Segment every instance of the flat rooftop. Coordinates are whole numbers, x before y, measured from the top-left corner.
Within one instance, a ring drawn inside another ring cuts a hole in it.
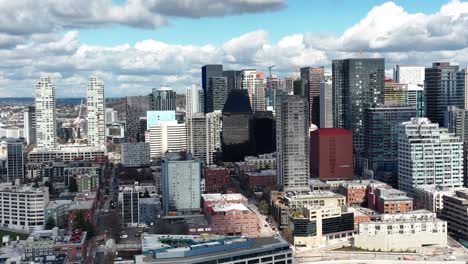
[[[77,201],[70,205],[71,206],[67,209],[70,210],[89,210],[93,208],[93,201]]]
[[[240,193],[224,194],[218,193],[214,193],[216,194],[203,194],[201,195],[204,201],[208,202],[227,201],[243,200],[247,200],[247,198],[241,194]]]

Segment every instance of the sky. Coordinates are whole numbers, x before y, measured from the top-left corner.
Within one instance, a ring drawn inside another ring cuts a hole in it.
[[[287,76],[305,66],[324,66],[329,70],[332,60],[358,57],[361,49],[364,57],[385,57],[388,73],[397,64],[414,64],[428,66],[434,61],[448,61],[463,67],[468,66],[468,2],[453,0],[446,1],[432,0],[390,1],[352,0],[222,0],[88,0],[84,1],[68,0],[0,0],[0,97],[17,97],[34,96],[34,85],[41,76],[51,76],[56,88],[57,97],[79,97],[84,96],[89,77],[94,75],[105,81],[106,97],[147,94],[152,87],[171,86],[182,94],[188,86],[200,84],[201,76],[200,67],[206,64],[223,64],[225,69],[255,68],[266,72],[269,65],[277,65],[272,72],[281,77]]]

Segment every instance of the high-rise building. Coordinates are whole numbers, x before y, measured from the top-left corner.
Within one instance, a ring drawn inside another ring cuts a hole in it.
[[[464,188],[466,189],[456,191],[454,196],[443,196],[443,208],[441,211],[441,217],[445,220],[447,220],[448,226],[448,230],[453,233],[459,238],[468,239],[468,231],[467,227],[468,217],[468,189]]]
[[[23,146],[23,142],[20,140],[7,140],[7,159],[6,163],[7,171],[7,181],[13,182],[16,180],[24,180],[25,173],[25,151]]]
[[[398,186],[398,177],[397,173],[398,169],[397,165],[398,161],[398,130],[401,123],[409,121],[417,115],[416,108],[409,106],[389,106],[381,105],[366,109],[365,113],[364,124],[365,129],[364,134],[364,157],[367,161],[367,169],[372,170],[373,178],[383,181],[395,187]]]
[[[148,166],[150,163],[150,144],[147,142],[140,142],[136,143],[121,143],[121,164],[125,167],[139,167]]]
[[[209,113],[205,115],[201,113],[196,114],[191,117],[187,118],[187,149],[189,153],[191,153],[194,158],[198,158],[207,165],[212,165],[214,162],[214,155],[221,150],[221,119],[222,115],[220,111],[214,111],[216,112]]]
[[[209,64],[211,65],[206,65],[202,66],[201,71],[202,69],[202,79],[203,99],[204,104],[203,107],[204,111],[206,114],[208,107],[208,93],[209,79],[213,77],[223,77],[223,66],[219,64]]]
[[[149,130],[150,127],[159,124],[159,122],[164,121],[176,121],[176,112],[174,111],[147,111],[146,114],[146,125],[143,129],[144,131]]]
[[[321,128],[332,128],[333,126],[333,113],[332,94],[333,96],[332,89],[332,81],[330,80],[325,80],[320,83],[320,94],[319,98],[320,114],[320,120],[319,124],[316,124]]]
[[[332,65],[333,109],[334,126],[338,128],[344,128],[353,132],[353,143],[354,151],[357,163],[356,166],[359,172],[362,166],[360,161],[364,148],[364,132],[363,127],[365,110],[375,104],[382,104],[384,97],[385,66],[383,58],[364,58],[358,59],[333,60]]]
[[[201,100],[203,97],[203,91],[201,87],[194,85],[186,88],[186,116],[189,117],[197,113],[203,113],[203,105]]]
[[[235,89],[230,92],[222,113],[222,135],[221,137],[222,143],[223,161],[242,161],[245,156],[251,155],[252,151],[250,132],[250,120],[252,117],[252,112],[247,91],[242,89]]]
[[[353,160],[352,132],[339,128],[321,128],[310,133],[310,157],[311,177],[318,178],[325,180],[354,179]]]
[[[41,77],[39,81],[36,83],[35,90],[36,123],[36,134],[37,146],[40,148],[52,148],[56,146],[56,133],[57,129],[56,116],[55,86],[53,85],[50,77]]]
[[[272,153],[276,151],[276,137],[275,120],[272,112],[263,111],[261,112],[255,112],[250,120],[250,125],[249,125],[252,150],[252,154],[256,156],[263,154]]]
[[[400,125],[398,135],[398,186],[400,190],[412,193],[415,187],[426,184],[430,184],[445,187],[462,187],[463,183],[463,144],[459,138],[453,134],[449,133],[446,128],[439,127],[439,124],[430,122],[427,118],[412,118],[411,121],[404,122]]]
[[[87,136],[88,146],[98,146],[105,145],[106,141],[106,123],[105,118],[106,116],[104,90],[104,82],[100,80],[95,77],[90,77],[90,83],[87,89],[87,123],[88,131]]]
[[[119,192],[118,197],[118,201],[120,209],[122,220],[122,224],[135,224],[139,223],[140,218],[139,209],[139,204],[140,194],[139,190],[133,186],[124,186]]]
[[[310,190],[308,183],[309,175],[309,116],[308,118],[309,109],[307,99],[296,95],[279,95],[277,99],[276,114],[277,175],[277,185],[284,191],[306,191]]]
[[[293,76],[289,76],[289,77],[284,78],[284,82],[283,89],[284,92],[289,95],[293,95],[294,93],[294,81],[297,79]]]
[[[112,108],[106,108],[105,113],[106,117],[105,118],[106,124],[110,124],[115,123],[119,121],[118,118],[118,112]]]
[[[179,123],[176,121],[162,121],[155,125],[150,127],[149,130],[147,139],[145,142],[150,142],[150,152],[151,158],[158,158],[170,151],[178,152],[187,150],[186,125],[185,123]]]
[[[416,108],[417,113],[417,117],[425,117],[425,94],[424,89],[422,85],[409,84],[401,83],[396,83],[391,81],[389,82],[385,82],[384,95],[384,104],[390,106],[408,106]]]
[[[241,89],[242,76],[242,71],[236,70],[226,70],[222,72],[222,76],[227,78],[227,84],[228,94],[231,90],[236,89]]]
[[[253,112],[260,111],[265,111],[265,105],[264,101],[265,93],[264,85],[263,80],[264,82],[264,76],[263,72],[260,72],[253,69],[242,70],[242,89],[247,90],[249,95],[250,102]]]
[[[167,156],[163,157],[161,170],[162,176],[162,189],[163,213],[167,214],[172,211],[199,211],[201,207],[201,188],[200,184],[201,180],[201,161],[192,159],[190,156],[183,158],[179,157]]]
[[[283,84],[282,80],[275,75],[272,75],[267,77],[266,86],[266,90],[282,90],[283,86]]]
[[[35,144],[36,142],[36,111],[34,106],[29,106],[25,108],[23,120],[24,122],[24,135],[27,144]]]
[[[459,67],[455,65],[451,65],[447,62],[434,62],[431,68],[425,68],[425,82],[426,104],[426,115],[431,122],[440,124],[441,126],[444,122],[444,114],[448,106],[455,106],[460,108],[464,108],[464,86],[457,86],[457,74]]]
[[[126,96],[126,128],[125,135],[128,142],[138,142],[139,135],[141,130],[140,129],[140,118],[146,116],[148,111],[150,107],[150,101],[148,96]]]
[[[468,109],[468,66],[467,68],[460,70],[457,74],[457,90],[463,90],[464,92],[464,109]]]
[[[320,108],[319,103],[320,99],[320,85],[323,80],[324,82],[324,66],[320,67],[305,67],[300,69],[301,75],[302,87],[303,85],[302,91],[304,92],[304,96],[308,99],[309,105],[309,114],[310,122],[318,126],[320,125]]]
[[[411,84],[419,86],[422,88],[424,86],[425,74],[425,70],[424,66],[406,65],[397,65],[394,69],[394,81],[397,83],[407,84]]]
[[[152,93],[150,95],[150,110],[157,111],[168,111],[172,110],[175,111],[176,109],[176,93],[172,88],[168,87],[162,87],[158,88],[154,88],[152,89]]]
[[[462,142],[468,142],[468,109],[463,109],[453,106],[448,106],[445,115],[444,125],[448,130],[449,133],[454,133],[458,137],[459,137]]]
[[[227,77],[208,77],[208,84],[206,92],[207,93],[205,99],[207,100],[206,103],[207,108],[205,109],[205,113],[210,113],[214,111],[221,111],[223,108],[226,101],[228,95],[227,84]]]

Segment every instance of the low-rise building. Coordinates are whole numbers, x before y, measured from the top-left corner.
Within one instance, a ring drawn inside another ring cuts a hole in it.
[[[276,153],[270,153],[268,154],[264,154],[257,156],[246,156],[244,159],[245,164],[249,165],[253,165],[258,170],[276,170]]]
[[[57,160],[66,161],[80,160],[97,161],[106,161],[107,150],[105,146],[101,146],[91,147],[84,145],[80,145],[59,145],[59,147],[55,149],[37,148],[33,149],[29,154],[29,162],[42,163],[53,162]]]
[[[293,259],[291,250],[288,242],[284,240],[281,236],[253,238],[243,238],[236,236],[227,237],[199,235],[201,236],[182,236],[150,235],[144,234],[142,237],[142,255],[135,256],[135,264],[155,263],[162,264],[184,264],[207,263],[224,263],[228,264],[241,263],[262,263],[279,264],[292,263]],[[180,241],[184,241],[182,246]]]
[[[456,191],[454,196],[443,196],[443,207],[441,211],[441,217],[448,222],[448,230],[454,233],[456,237],[459,237],[468,240],[468,189],[464,188],[466,189]]]
[[[424,246],[434,246],[447,247],[447,222],[437,219],[435,214],[426,210],[418,210],[410,212],[397,214],[385,214],[381,215],[381,221],[373,222],[364,222],[359,224],[359,229],[358,233],[354,238],[354,246],[368,250],[389,251],[398,251],[417,250]]]
[[[443,196],[455,196],[456,191],[465,189],[462,187],[445,187],[434,185],[421,185],[414,188],[415,198],[415,207],[421,209],[425,209],[440,215],[441,211],[443,208]]]
[[[75,178],[77,184],[78,190],[78,192],[93,192],[98,190],[99,186],[99,175],[95,174],[83,174],[81,175],[77,175]]]
[[[258,237],[258,222],[257,215],[248,208],[243,203],[220,203],[218,204],[213,204],[205,208],[205,215],[210,226],[213,234],[234,236],[235,235],[249,237]]]
[[[139,201],[139,207],[140,223],[143,223],[147,225],[151,225],[155,223],[157,219],[161,217],[162,213],[161,202],[160,204],[160,199],[155,197],[156,198],[140,198]]]
[[[227,194],[215,193],[213,194],[202,194],[202,199],[203,209],[204,209],[209,206],[216,204],[224,204],[237,203],[241,203],[243,204],[248,203],[248,199],[246,197],[239,193],[233,193]]]
[[[276,170],[262,170],[264,171],[256,172],[249,172],[245,174],[246,186],[247,184],[248,188],[255,192],[263,192],[264,189],[269,186],[275,186],[276,184]]]
[[[57,227],[62,228],[66,228],[68,223],[67,221],[68,213],[68,209],[73,202],[74,201],[68,200],[54,200],[48,202],[47,206],[44,211],[46,223],[50,218],[53,219]]]
[[[206,166],[204,172],[204,180],[205,185],[204,189],[204,193],[222,193],[224,189],[224,186],[228,184],[230,181],[229,179],[230,173],[228,169],[223,167],[211,166]]]
[[[70,205],[67,212],[68,212],[68,227],[70,230],[73,229],[74,224],[77,216],[80,212],[83,216],[84,220],[93,223],[94,215],[94,202],[92,201],[76,201]]]
[[[367,204],[367,195],[369,190],[376,188],[391,188],[385,183],[374,180],[354,180],[352,181],[346,181],[340,182],[339,187],[339,193],[345,196],[347,204],[356,204],[363,205]]]
[[[413,209],[413,198],[408,197],[405,192],[400,191],[396,189],[388,188],[379,188],[375,189],[369,188],[368,195],[368,207],[379,212],[383,214],[402,213],[414,210]]]

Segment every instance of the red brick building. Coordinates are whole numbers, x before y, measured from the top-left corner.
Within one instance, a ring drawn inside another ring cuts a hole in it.
[[[230,180],[229,181],[230,174],[229,170],[227,168],[221,167],[215,167],[211,166],[209,167],[205,167],[205,193],[222,193],[225,185],[229,184]]]
[[[94,204],[93,201],[80,201],[72,204],[68,209],[68,227],[69,229],[73,229],[73,225],[75,221],[75,219],[79,212],[83,212],[84,220],[93,223],[94,208]]]
[[[276,184],[276,170],[263,170],[265,171],[257,172],[249,172],[245,174],[245,183],[249,188],[255,192],[262,192],[265,187],[271,186]]]
[[[258,219],[255,213],[253,212],[242,203],[227,203],[225,204],[214,204],[207,207],[205,211],[205,215],[210,226],[213,234],[224,235],[236,235],[250,237],[258,237]]]
[[[396,189],[388,188],[378,188],[374,190],[370,189],[368,193],[368,207],[381,213],[389,214],[398,213],[402,213],[412,211],[414,208],[413,202],[413,198],[408,197],[405,192]]]
[[[319,178],[324,180],[335,179],[354,179],[353,166],[353,155],[352,132],[341,128],[323,128],[310,132],[310,159],[311,177]]]
[[[358,204],[362,205],[367,206],[368,202],[368,195],[369,191],[379,187],[386,188],[391,188],[386,184],[378,181],[372,180],[357,180],[353,181],[346,182],[341,184],[339,188],[339,193],[345,196],[347,204]]]
[[[83,261],[87,256],[88,242],[86,238],[87,233],[79,230],[75,230],[73,231],[69,231],[60,238],[54,245],[54,254],[57,255],[62,254],[66,254],[69,261],[79,261],[79,260]]]

